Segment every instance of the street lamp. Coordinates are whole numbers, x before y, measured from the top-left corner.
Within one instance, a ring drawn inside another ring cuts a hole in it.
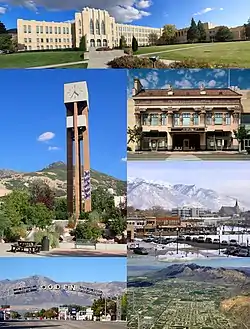
[[[152,62],[153,66],[154,69],[155,67],[155,62],[158,61],[159,57],[160,56],[153,56],[149,58]]]
[[[220,239],[221,237],[219,232],[219,256],[221,251],[220,248],[221,248],[221,244],[220,241],[221,243]]]
[[[177,226],[176,230],[177,236],[176,243],[177,241],[177,247],[176,252],[178,255],[179,250],[178,246],[179,248],[178,244],[179,238],[179,229]]]

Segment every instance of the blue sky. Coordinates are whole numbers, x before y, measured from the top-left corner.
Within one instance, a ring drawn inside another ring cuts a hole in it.
[[[73,20],[75,12],[86,6],[91,6],[99,9],[106,9],[120,22],[127,22],[135,24],[156,27],[161,27],[165,24],[174,24],[179,28],[188,26],[192,17],[203,22],[211,22],[217,25],[235,26],[244,24],[248,19],[250,15],[250,2],[246,0],[231,1],[225,0],[180,0],[176,3],[171,0],[66,0],[62,1],[54,0],[0,0],[0,19],[10,28],[16,27],[16,22],[17,18],[52,21],[62,21]]]
[[[132,91],[134,78],[139,78],[142,84],[145,89],[163,89],[170,85],[174,88],[199,88],[202,84],[207,88],[226,88],[230,86],[236,86],[241,89],[250,89],[250,69],[234,69],[230,70],[220,69],[181,69],[163,70],[146,69],[142,70],[138,69],[128,70],[127,94],[129,99],[132,95]]]
[[[93,70],[71,69],[57,69],[53,70],[0,70],[0,81],[5,81],[1,86],[1,98],[0,102],[1,112],[0,136],[1,146],[0,168],[4,168],[25,171],[35,171],[41,169],[51,163],[59,160],[66,161],[65,143],[66,139],[66,111],[63,98],[64,83],[80,81],[87,81],[89,96],[90,155],[91,161],[91,168],[121,179],[126,179],[126,162],[122,161],[126,154],[126,72],[122,70]],[[38,137],[45,133],[46,141],[38,141]]]
[[[127,169],[128,177],[136,178],[140,178],[148,180],[159,181],[165,182],[171,184],[183,184],[192,185],[194,184],[198,187],[212,189],[218,192],[241,198],[241,200],[248,200],[249,205],[250,181],[250,167],[248,161],[191,161],[178,161],[154,162],[150,161],[138,162],[132,162],[128,162]]]
[[[80,281],[91,282],[103,282],[118,281],[125,282],[127,279],[127,259],[125,258],[106,257],[98,258],[99,257],[87,258],[62,257],[54,258],[0,258],[0,280],[8,279],[13,280],[27,277],[35,275],[46,276],[53,280],[60,282],[65,282],[69,281],[74,282]]]

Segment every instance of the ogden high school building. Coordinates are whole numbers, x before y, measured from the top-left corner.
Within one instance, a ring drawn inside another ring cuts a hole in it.
[[[20,47],[26,50],[65,49],[66,48],[79,47],[81,37],[85,35],[87,49],[92,48],[109,46],[110,48],[119,46],[119,41],[122,35],[125,37],[128,46],[131,46],[133,35],[137,39],[139,46],[145,46],[149,44],[149,35],[153,33],[160,37],[162,33],[162,29],[142,26],[123,24],[116,23],[114,18],[110,16],[108,12],[104,10],[88,8],[85,8],[80,12],[75,13],[75,17],[73,22],[50,22],[18,19],[17,24],[18,43]],[[203,23],[207,36],[207,41],[213,40],[218,28],[210,23]],[[176,31],[176,43],[187,43],[187,34],[188,28],[184,28]],[[240,40],[244,39],[244,26],[231,28],[234,40]]]
[[[172,89],[172,88],[156,90],[144,89],[139,79],[134,79],[133,98],[128,100],[128,124],[131,129],[135,126],[140,128],[142,133],[140,141],[137,144],[133,143],[129,145],[132,150],[151,151],[165,151],[220,150],[238,150],[238,142],[234,135],[234,130],[237,130],[241,124],[248,125],[249,117],[249,113],[244,113],[249,109],[250,97],[250,91],[240,91],[229,88],[225,89],[206,89],[202,87],[199,89]]]

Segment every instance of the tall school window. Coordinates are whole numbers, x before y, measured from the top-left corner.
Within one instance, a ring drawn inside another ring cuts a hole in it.
[[[61,27],[58,27],[58,34],[61,34]]]
[[[43,26],[41,26],[40,29],[40,33],[43,33]]]
[[[24,32],[25,33],[27,33],[27,26],[25,25],[23,26]]]
[[[50,33],[49,32],[49,29],[47,25],[45,28],[46,34]]]
[[[36,33],[39,33],[40,31],[39,26],[36,26]]]
[[[57,27],[54,28],[54,33],[57,34]]]
[[[100,25],[98,20],[96,20],[96,34],[100,35]]]
[[[66,34],[66,30],[64,26],[63,29],[63,34]]]
[[[69,28],[67,26],[66,30],[66,33],[69,34]]]
[[[92,19],[90,21],[90,34],[94,34],[94,23]]]
[[[28,33],[31,33],[31,25],[28,25]]]
[[[49,33],[52,34],[53,32],[52,27],[49,28]]]
[[[101,26],[101,34],[105,34],[104,35],[106,34],[106,30],[104,21],[102,21]]]

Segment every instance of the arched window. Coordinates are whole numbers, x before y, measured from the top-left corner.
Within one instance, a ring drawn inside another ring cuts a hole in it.
[[[101,33],[102,35],[106,35],[106,30],[104,21],[102,21],[101,28]]]
[[[90,21],[90,34],[94,34],[94,23],[92,19]]]
[[[100,35],[100,25],[98,20],[96,20],[96,34]]]

